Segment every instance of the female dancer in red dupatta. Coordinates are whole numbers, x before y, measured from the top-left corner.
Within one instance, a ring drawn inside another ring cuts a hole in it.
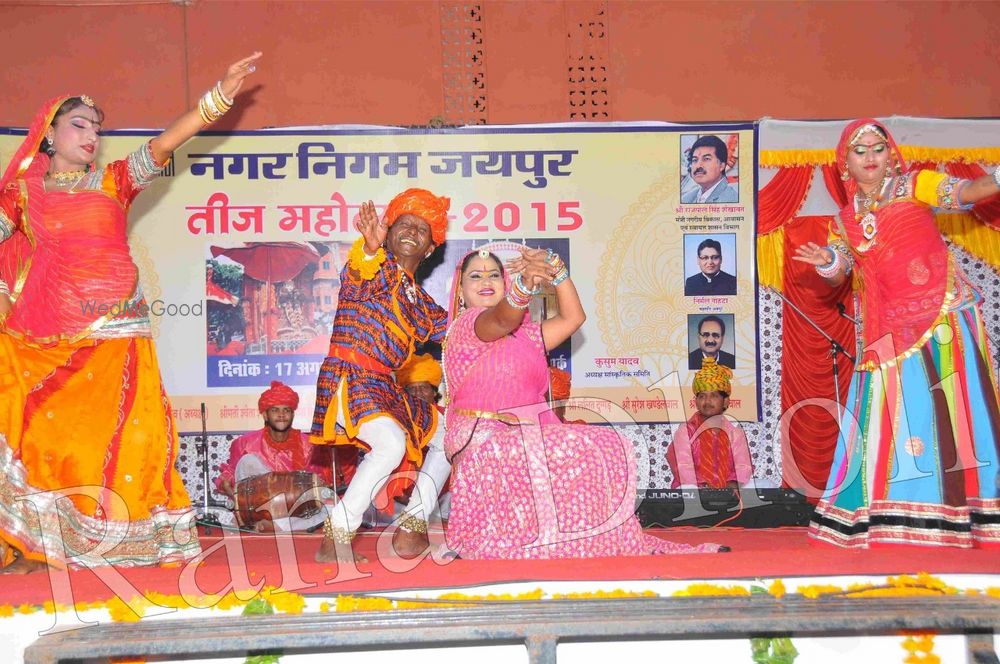
[[[1000,500],[997,483],[1000,458],[1000,408],[979,304],[982,298],[965,278],[938,231],[932,209],[965,207],[1000,192],[1000,170],[969,182],[929,170],[907,173],[901,153],[886,128],[874,119],[863,119],[846,126],[837,149],[837,163],[845,181],[849,201],[831,227],[831,244],[822,248],[812,242],[797,249],[794,259],[815,265],[818,273],[834,286],[851,276],[860,304],[862,352],[845,403],[846,410],[827,488],[811,524],[810,535],[816,540],[850,548],[893,543],[966,547],[1000,545]]]
[[[96,169],[103,113],[87,95],[58,97],[44,104],[0,182],[0,465],[0,547],[5,573],[25,573],[45,566],[146,565],[183,560],[199,553],[189,497],[174,466],[179,442],[152,343],[149,314],[127,244],[127,214],[133,199],[160,174],[173,151],[228,109],[259,56],[259,52],[230,66],[221,81],[193,108],[128,157]]]

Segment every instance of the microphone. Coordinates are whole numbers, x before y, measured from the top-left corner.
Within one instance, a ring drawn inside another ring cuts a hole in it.
[[[850,321],[856,325],[860,325],[860,321],[856,318],[847,315],[846,311],[846,307],[843,303],[839,302],[835,304],[840,316]]]

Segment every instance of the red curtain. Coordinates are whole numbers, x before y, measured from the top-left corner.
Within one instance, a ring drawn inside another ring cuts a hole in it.
[[[839,209],[844,207],[847,202],[847,195],[843,180],[838,172],[835,164],[826,164],[822,166],[822,171],[827,190]]]
[[[1000,196],[993,196],[974,205],[972,209],[972,214],[985,224],[1000,231]],[[987,174],[979,164],[970,164],[959,162],[947,163],[946,171],[953,176],[972,180]]]
[[[782,411],[786,414],[804,399],[828,399],[833,413],[835,395],[829,342],[786,303],[783,308]],[[798,490],[811,487],[812,499],[825,487],[835,448],[838,425],[835,415],[820,406],[803,406],[786,423],[782,450],[784,485]],[[844,304],[848,315],[854,316],[850,281],[833,290],[821,279],[811,265],[786,259],[784,270],[784,295],[832,336],[850,353],[854,355],[855,333],[853,324],[839,314],[837,304]],[[827,244],[830,216],[798,216],[785,226],[784,247],[786,258],[794,255],[795,248],[810,241],[823,245]],[[854,368],[850,360],[842,355],[838,358],[841,401],[846,394]]]
[[[799,166],[779,169],[774,178],[758,191],[758,209],[757,214],[758,234],[766,234],[783,226],[793,218],[801,207],[810,188],[815,168],[811,166]]]

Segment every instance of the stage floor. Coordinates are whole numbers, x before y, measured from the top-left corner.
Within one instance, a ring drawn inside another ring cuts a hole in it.
[[[458,588],[516,582],[571,581],[603,581],[779,578],[930,573],[991,575],[1000,574],[1000,558],[996,551],[900,546],[866,550],[848,550],[810,545],[804,528],[758,529],[719,528],[713,529],[673,528],[647,530],[659,537],[690,544],[713,542],[730,546],[730,553],[672,555],[571,560],[499,561],[445,560],[426,555],[420,562],[379,553],[379,532],[362,532],[356,541],[358,551],[370,560],[355,567],[313,561],[321,535],[282,536],[232,533],[223,539],[216,528],[211,535],[202,534],[203,556],[176,567],[78,570],[52,576],[43,572],[22,576],[0,576],[0,604],[18,606],[22,604],[40,605],[53,598],[53,584],[62,588],[68,576],[74,602],[94,602],[131,592],[137,595],[151,592],[172,595],[221,594],[262,584],[304,594],[374,593],[433,588]],[[381,546],[386,549],[390,539],[385,537]]]

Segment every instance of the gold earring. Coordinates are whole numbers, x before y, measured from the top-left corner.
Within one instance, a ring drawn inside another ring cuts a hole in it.
[[[845,170],[841,173],[841,178],[844,182],[845,181],[849,180],[850,176],[848,172],[845,167]]]

